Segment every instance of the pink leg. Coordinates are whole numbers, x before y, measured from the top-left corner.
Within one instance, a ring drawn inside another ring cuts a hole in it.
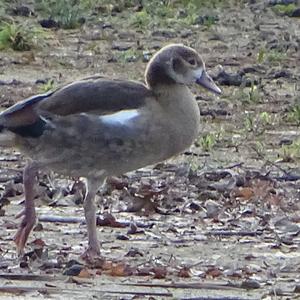
[[[24,248],[27,241],[29,235],[35,223],[36,219],[35,207],[34,202],[34,187],[36,180],[36,178],[38,167],[37,163],[31,162],[25,167],[23,175],[23,179],[25,198],[25,207],[23,211],[16,216],[18,217],[24,216],[22,220],[18,230],[14,238],[14,241],[16,245],[18,255],[24,254]]]
[[[92,260],[96,257],[100,255],[100,244],[98,240],[97,234],[96,223],[96,207],[94,202],[96,194],[100,186],[101,181],[97,180],[87,180],[87,190],[86,195],[84,201],[84,210],[87,227],[88,233],[88,247],[82,256],[85,259]]]

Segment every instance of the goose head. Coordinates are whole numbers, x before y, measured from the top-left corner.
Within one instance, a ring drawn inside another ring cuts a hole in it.
[[[204,62],[199,54],[192,48],[179,44],[172,44],[164,47],[154,55],[150,61],[146,70],[145,77],[146,83],[150,88],[154,88],[159,85],[170,85],[175,84],[190,85],[195,83],[216,94],[221,94],[221,90],[214,82],[206,71]]]

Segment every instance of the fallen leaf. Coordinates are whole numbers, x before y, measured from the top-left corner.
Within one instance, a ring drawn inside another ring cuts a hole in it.
[[[120,262],[122,263],[112,264],[112,266],[110,270],[109,269],[107,273],[112,276],[129,276],[133,274],[133,272],[132,268],[128,265],[124,263]]]
[[[90,278],[94,275],[86,268],[83,268],[77,276],[81,278]]]
[[[137,274],[139,276],[148,276],[152,274],[151,271],[152,273],[152,268],[150,267],[140,267],[139,269],[138,267]]]
[[[117,221],[113,215],[109,213],[105,213],[102,217],[97,217],[97,218],[96,222],[97,226],[106,226],[118,228],[123,228],[127,226]]]
[[[154,267],[153,266],[152,271],[154,274],[154,278],[157,279],[161,279],[166,278],[168,272],[167,271],[167,267],[161,266],[163,267]]]
[[[216,267],[212,267],[210,268],[206,271],[206,275],[214,278],[218,277],[222,275],[222,271],[218,268]]]
[[[47,244],[41,239],[36,239],[30,243],[34,248],[42,248]]]
[[[249,200],[254,196],[254,192],[252,188],[250,187],[239,187],[239,188],[234,190],[233,192],[233,196],[236,198],[242,198],[244,200]]]
[[[191,272],[189,267],[185,266],[181,268],[178,273],[178,276],[183,278],[187,278],[191,277]]]

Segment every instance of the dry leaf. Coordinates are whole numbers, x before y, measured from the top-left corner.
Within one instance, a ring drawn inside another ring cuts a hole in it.
[[[189,267],[185,266],[181,268],[178,273],[178,276],[183,278],[187,278],[191,277],[191,272]]]
[[[96,223],[97,221],[97,226],[106,226],[118,228],[123,228],[127,226],[117,221],[113,215],[109,213],[107,213],[103,215],[102,218],[98,217],[97,218]]]
[[[254,196],[254,192],[252,188],[248,187],[239,187],[239,188],[234,190],[233,192],[233,196],[237,198],[242,198],[244,200],[249,200]]]
[[[90,278],[94,275],[86,268],[83,268],[77,276],[81,278]]]
[[[35,249],[39,249],[45,247],[46,243],[41,239],[36,239],[30,243],[33,248]]]
[[[214,278],[218,277],[222,275],[222,271],[218,268],[216,267],[212,267],[210,268],[206,271],[206,275]]]
[[[128,265],[124,263],[119,263],[117,264],[113,264],[111,269],[109,271],[108,269],[108,274],[112,276],[129,276],[133,274],[133,272],[132,268]]]
[[[154,267],[153,269],[152,267],[152,271],[154,274],[154,278],[159,279],[167,278],[166,277],[168,272],[167,271],[167,267]]]
[[[152,274],[151,271],[152,273],[152,268],[150,267],[140,267],[142,268],[138,268],[137,273],[138,276],[148,276]]]

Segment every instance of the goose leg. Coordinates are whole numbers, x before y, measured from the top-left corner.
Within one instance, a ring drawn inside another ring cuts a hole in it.
[[[95,197],[98,190],[101,184],[105,180],[98,181],[100,180],[87,180],[86,195],[84,201],[84,210],[87,227],[88,235],[88,247],[82,256],[85,259],[91,260],[96,257],[100,255],[100,244],[98,240],[97,234],[96,223],[96,214]]]
[[[34,191],[34,186],[36,182],[36,178],[38,170],[38,165],[34,162],[29,162],[25,168],[23,174],[23,179],[25,199],[25,207],[17,216],[17,218],[24,216],[20,224],[16,234],[14,238],[14,241],[16,245],[18,255],[22,255],[24,252],[24,248],[27,241],[29,235],[35,223],[36,219],[36,215],[34,201],[35,192]]]

